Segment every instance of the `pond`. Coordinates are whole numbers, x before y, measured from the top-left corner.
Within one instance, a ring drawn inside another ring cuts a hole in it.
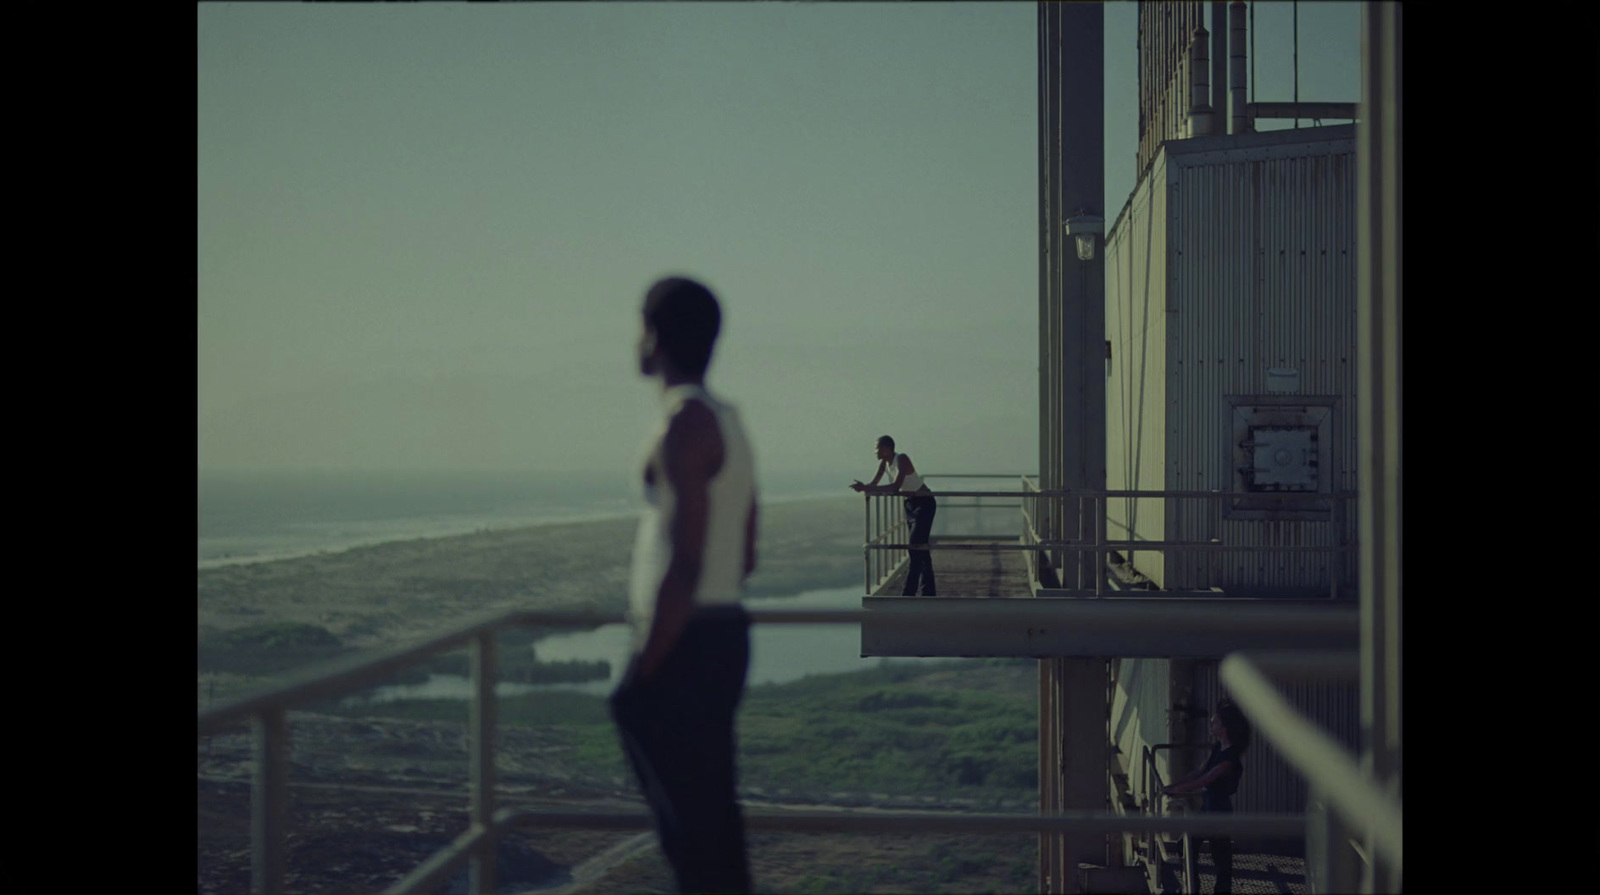
[[[897,658],[860,658],[860,627],[853,625],[788,625],[755,625],[751,632],[751,658],[747,684],[786,683],[809,675],[857,671],[891,662],[895,664],[945,662],[949,659]],[[629,659],[632,635],[631,627],[617,623],[586,631],[549,636],[533,645],[541,662],[587,661],[604,660],[612,663],[609,679],[559,684],[527,684],[504,682],[497,685],[497,695],[508,696],[540,691],[560,690],[607,696],[617,685]],[[425,683],[379,687],[346,702],[372,703],[416,699],[470,699],[472,691],[470,680],[464,676],[434,674]],[[860,609],[862,596],[860,587],[805,592],[793,597],[746,599],[743,605],[748,609]]]

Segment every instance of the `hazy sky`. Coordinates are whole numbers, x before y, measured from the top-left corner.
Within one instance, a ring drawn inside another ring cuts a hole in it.
[[[870,472],[872,439],[887,432],[926,470],[1028,472],[1037,469],[1036,5],[1031,3],[423,4],[201,4],[197,7],[198,455],[200,470],[249,467],[630,470],[655,413],[657,393],[637,375],[633,352],[642,290],[663,274],[701,277],[722,299],[726,319],[708,384],[741,407],[762,469],[838,470],[842,483]],[[1136,132],[1135,2],[1106,4],[1106,221],[1114,219],[1133,187]],[[1300,3],[1300,99],[1357,101],[1359,4]],[[1256,3],[1259,100],[1292,99],[1291,3]]]

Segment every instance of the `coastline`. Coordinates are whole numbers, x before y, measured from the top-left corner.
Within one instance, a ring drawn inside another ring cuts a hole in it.
[[[282,622],[318,625],[357,649],[392,646],[434,633],[457,622],[489,612],[540,609],[619,611],[625,608],[629,560],[638,517],[632,512],[579,521],[562,521],[374,543],[336,551],[224,564],[197,569],[197,624],[200,636],[259,623]],[[780,497],[762,503],[758,533],[758,565],[748,584],[748,597],[782,596],[858,582],[861,565],[859,497]]]
[[[478,521],[446,526],[436,525],[421,525],[404,532],[343,539],[335,547],[326,545],[240,555],[225,554],[197,559],[197,571],[334,554],[396,542],[438,539],[556,525],[563,525],[639,518],[640,510],[637,506],[627,509],[576,513],[572,515],[547,518],[529,518],[490,522]],[[812,492],[801,494],[787,494],[761,500],[761,507],[837,499],[833,493]],[[248,541],[253,539],[241,537],[235,539]],[[223,541],[227,538],[216,538],[212,541]]]

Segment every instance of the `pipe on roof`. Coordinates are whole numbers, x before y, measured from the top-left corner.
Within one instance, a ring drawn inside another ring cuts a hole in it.
[[[1245,16],[1246,4],[1241,0],[1235,0],[1229,4],[1230,36],[1229,40],[1230,66],[1229,86],[1231,113],[1230,134],[1246,133],[1250,128],[1247,117],[1245,89]]]

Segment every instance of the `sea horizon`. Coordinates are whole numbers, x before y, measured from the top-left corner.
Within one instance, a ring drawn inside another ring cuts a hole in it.
[[[267,469],[197,469],[197,566],[200,570],[238,564],[274,561],[348,550],[390,542],[455,536],[481,532],[632,517],[644,506],[642,496],[628,476],[612,471]],[[760,498],[763,505],[847,495],[848,474],[811,472],[772,476],[763,481]]]

